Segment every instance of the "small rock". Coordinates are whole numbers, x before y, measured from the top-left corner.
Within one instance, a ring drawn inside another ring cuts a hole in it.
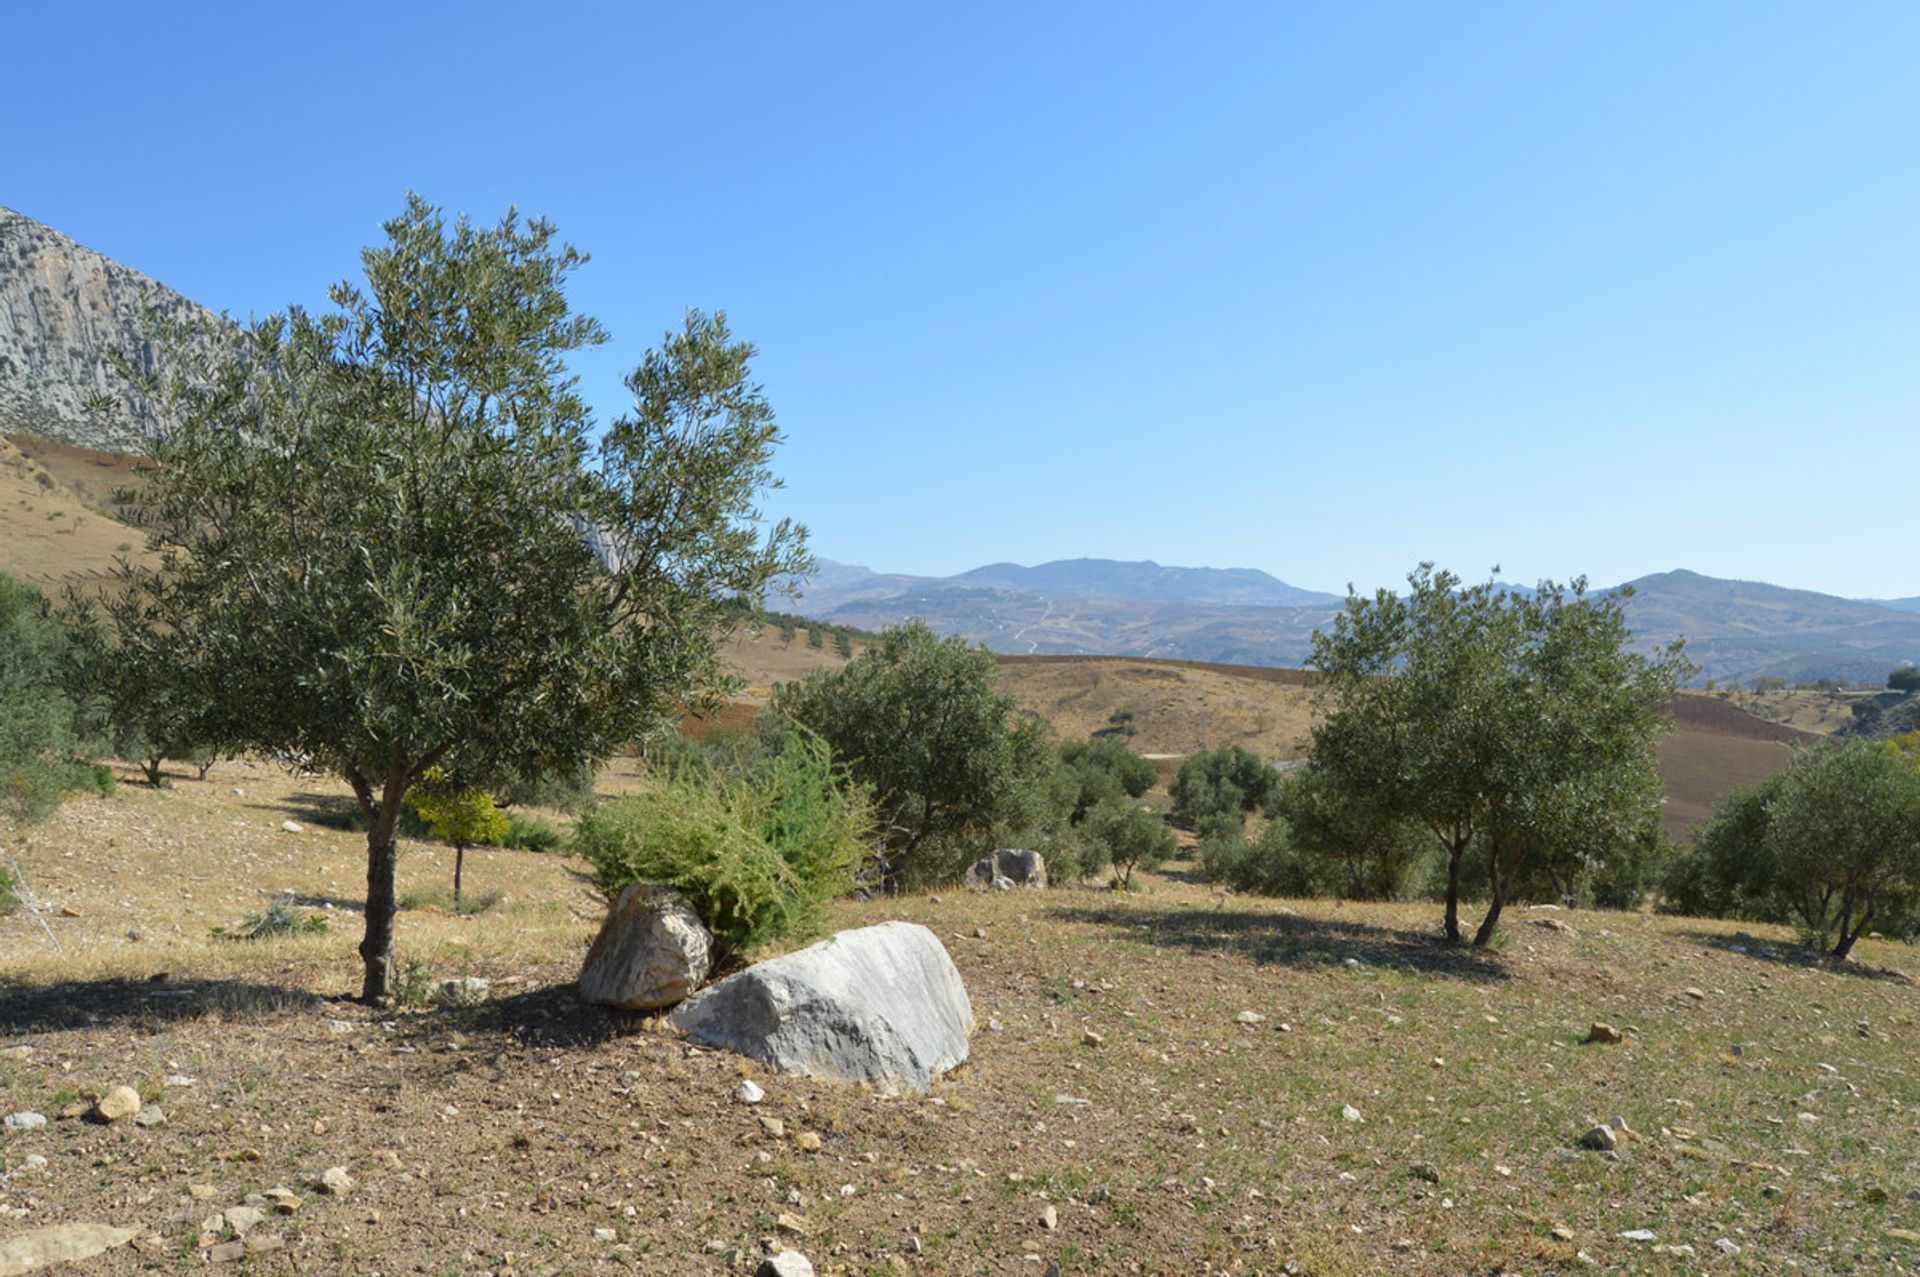
[[[1550,917],[1546,918],[1533,919],[1531,924],[1541,928],[1564,933],[1574,933],[1574,928],[1562,920]]]
[[[3,1121],[6,1129],[21,1131],[43,1129],[47,1124],[47,1118],[41,1113],[30,1111],[22,1111],[8,1114]]]
[[[1570,1229],[1563,1226],[1556,1226],[1550,1230],[1550,1235],[1557,1240],[1564,1242],[1571,1242],[1575,1240],[1576,1234]]]
[[[1592,1023],[1589,1034],[1588,1041],[1596,1043],[1618,1043],[1623,1040],[1623,1036],[1619,1030],[1610,1024],[1596,1021]]]
[[[265,1212],[255,1206],[240,1205],[227,1208],[223,1213],[223,1221],[237,1236],[242,1236],[265,1220]]]
[[[134,1117],[135,1124],[144,1128],[150,1128],[164,1125],[167,1121],[167,1117],[164,1111],[158,1106],[144,1106]]]
[[[779,1118],[765,1115],[761,1115],[758,1120],[764,1134],[775,1139],[783,1138],[785,1134],[784,1122]]]
[[[1083,1028],[1082,1041],[1083,1045],[1097,1048],[1104,1044],[1103,1036],[1091,1028]]]
[[[435,1005],[450,1006],[474,1006],[485,1000],[490,988],[490,981],[476,976],[442,980],[434,989],[431,1000]]]
[[[232,1262],[243,1258],[248,1252],[244,1241],[237,1240],[216,1245],[207,1251],[209,1261],[216,1263]]]
[[[1761,1190],[1763,1196],[1768,1198],[1775,1199],[1785,1196],[1785,1190],[1777,1184],[1770,1183],[1763,1186]]]
[[[1438,1184],[1441,1180],[1440,1170],[1430,1162],[1419,1162],[1409,1168],[1408,1175],[1412,1178],[1418,1179],[1429,1183]]]
[[[594,1240],[602,1242],[614,1242],[617,1238],[617,1231],[611,1228],[595,1228],[592,1233]]]
[[[343,1166],[326,1168],[314,1182],[314,1186],[322,1192],[334,1196],[344,1196],[354,1188],[355,1182]]]
[[[1737,1255],[1741,1253],[1742,1247],[1730,1238],[1722,1237],[1714,1242],[1715,1247],[1727,1255]]]
[[[1058,1216],[1056,1207],[1051,1204],[1047,1204],[1041,1213],[1040,1222],[1042,1227],[1047,1230],[1055,1230],[1058,1226]]]
[[[1618,1137],[1611,1127],[1604,1125],[1596,1125],[1587,1131],[1580,1140],[1581,1147],[1597,1151],[1612,1151],[1618,1146]]]
[[[736,1090],[737,1098],[744,1104],[753,1105],[761,1103],[765,1097],[765,1093],[762,1088],[750,1079],[743,1079],[739,1084]]]
[[[217,1190],[213,1185],[193,1184],[188,1187],[190,1197],[196,1200],[209,1200],[217,1196]]]
[[[822,1147],[822,1139],[817,1133],[810,1131],[805,1131],[796,1136],[795,1143],[798,1148],[805,1152],[819,1152]]]
[[[810,1222],[804,1217],[792,1212],[781,1212],[776,1219],[776,1228],[782,1232],[800,1236],[807,1235],[811,1230]]]
[[[92,1112],[96,1120],[108,1123],[136,1115],[140,1111],[141,1101],[137,1092],[125,1085],[117,1085],[108,1090],[94,1105]]]
[[[1705,1000],[1708,996],[1705,991],[1697,987],[1689,986],[1683,990],[1684,994],[1689,997],[1696,1000]]]
[[[291,820],[287,820],[282,822],[280,826],[282,830],[291,834],[300,834],[304,832],[303,826],[296,822]]]
[[[755,1277],[815,1277],[815,1270],[805,1255],[797,1251],[784,1250],[763,1260],[755,1270]]]
[[[1359,1110],[1350,1104],[1344,1104],[1341,1110],[1341,1116],[1345,1121],[1355,1123],[1362,1123],[1365,1119]]]
[[[1621,1239],[1638,1242],[1650,1242],[1654,1240],[1656,1235],[1653,1231],[1646,1229],[1633,1229],[1624,1231],[1618,1234]]]
[[[296,1212],[302,1204],[302,1199],[285,1186],[278,1186],[264,1191],[262,1196],[270,1206],[282,1213],[289,1214]]]
[[[1245,1025],[1257,1025],[1263,1022],[1266,1017],[1260,1013],[1250,1010],[1242,1010],[1235,1018],[1237,1023]]]

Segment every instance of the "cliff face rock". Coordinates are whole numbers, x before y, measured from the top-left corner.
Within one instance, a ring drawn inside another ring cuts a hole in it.
[[[124,351],[140,367],[150,369],[154,358],[149,311],[180,322],[206,312],[180,294],[14,211],[0,207],[0,431],[28,433],[77,445],[112,451],[139,452],[157,426],[150,406],[129,391],[113,367],[112,351]],[[89,395],[110,394],[125,410],[94,416],[84,410]]]

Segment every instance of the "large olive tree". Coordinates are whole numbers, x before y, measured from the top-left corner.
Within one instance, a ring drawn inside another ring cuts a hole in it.
[[[144,387],[166,418],[139,501],[155,565],[129,565],[107,605],[126,659],[171,669],[204,709],[209,729],[232,746],[303,755],[346,779],[368,822],[363,998],[376,1001],[390,992],[397,821],[408,793],[435,766],[467,783],[565,773],[650,729],[664,711],[723,683],[714,647],[728,594],[758,594],[773,576],[806,569],[802,528],[763,523],[756,505],[778,435],[768,403],[747,372],[753,347],[731,339],[723,317],[691,313],[627,378],[635,406],[596,439],[564,357],[606,339],[596,321],[570,311],[564,285],[583,260],[545,221],[452,222],[416,196],[363,256],[365,283],[335,285],[327,313],[291,311],[244,327],[223,325],[168,343],[167,376]]]
[[[1459,940],[1460,874],[1470,848],[1485,862],[1490,903],[1473,943],[1488,945],[1515,881],[1556,861],[1600,855],[1641,835],[1657,814],[1662,792],[1653,746],[1669,722],[1662,708],[1689,667],[1677,646],[1646,656],[1631,649],[1622,592],[1588,597],[1583,580],[1522,595],[1486,583],[1464,588],[1456,576],[1426,564],[1409,576],[1409,593],[1351,597],[1329,632],[1315,634],[1313,664],[1323,673],[1321,721],[1314,730],[1314,767],[1352,801],[1386,818],[1411,820],[1430,832],[1450,861],[1444,931]]]

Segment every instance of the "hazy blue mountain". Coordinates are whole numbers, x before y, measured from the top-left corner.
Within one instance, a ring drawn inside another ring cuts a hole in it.
[[[1903,598],[1887,599],[1874,599],[1856,600],[1864,603],[1868,603],[1903,612],[1920,613],[1920,596]]]
[[[958,574],[950,582],[1046,594],[1071,594],[1155,602],[1182,602],[1244,606],[1319,606],[1340,604],[1342,596],[1295,587],[1261,570],[1246,568],[1167,567],[1154,562],[1081,558],[1051,561],[1030,567],[1012,563],[995,563]]]

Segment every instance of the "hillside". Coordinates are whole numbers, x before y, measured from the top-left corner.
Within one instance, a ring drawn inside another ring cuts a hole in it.
[[[0,432],[23,432],[90,448],[138,452],[153,421],[148,405],[128,393],[111,369],[113,351],[151,367],[153,330],[149,311],[167,321],[185,321],[205,315],[205,310],[156,280],[124,266],[19,213],[0,207]],[[83,409],[89,394],[107,393],[127,411],[96,419]]]
[[[1253,569],[1192,569],[1105,560],[1072,560],[1027,567],[1000,563],[944,578],[878,573],[844,564],[823,564],[797,605],[804,614],[875,631],[917,617],[943,633],[960,635],[1003,654],[1122,655],[1248,665],[1299,666],[1310,657],[1312,633],[1329,625],[1342,604],[1338,597],[1297,589]],[[1650,649],[1684,637],[1702,678],[1737,684],[1773,675],[1797,682],[1828,678],[1877,681],[1899,663],[1920,659],[1920,614],[1812,592],[1675,571],[1635,579],[1627,611],[1638,642]]]
[[[103,581],[119,556],[145,553],[142,534],[115,519],[56,477],[56,471],[12,441],[0,437],[0,570],[30,583],[50,596],[58,596],[68,584],[84,588]]]

